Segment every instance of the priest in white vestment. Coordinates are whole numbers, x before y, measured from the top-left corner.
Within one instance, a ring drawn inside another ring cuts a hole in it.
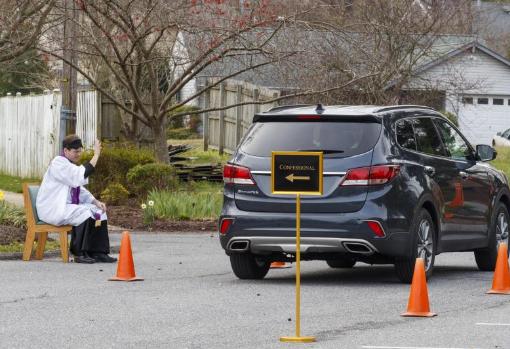
[[[54,158],[45,174],[37,196],[36,205],[39,218],[44,222],[55,225],[73,225],[71,240],[71,252],[74,256],[74,261],[78,263],[115,262],[115,258],[109,256],[110,250],[107,226],[106,205],[98,200],[84,187],[88,182],[89,176],[94,172],[101,150],[101,143],[97,139],[94,148],[94,155],[92,159],[83,165],[77,165],[83,151],[83,146],[80,138],[75,135],[66,136],[63,142],[63,150],[61,155]]]

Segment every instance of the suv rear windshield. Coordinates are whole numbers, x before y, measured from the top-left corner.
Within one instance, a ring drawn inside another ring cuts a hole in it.
[[[246,154],[264,157],[270,157],[272,151],[324,151],[326,157],[347,157],[367,152],[374,147],[379,137],[382,124],[372,122],[259,122],[253,125],[244,138],[240,150]]]

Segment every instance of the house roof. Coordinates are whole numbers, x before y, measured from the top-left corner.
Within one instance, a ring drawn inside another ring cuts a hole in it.
[[[287,57],[276,62],[236,75],[234,79],[248,82],[253,84],[270,88],[282,89],[291,89],[300,87],[299,83],[300,79],[307,70],[311,69],[314,65],[321,64],[320,57],[326,55],[333,56],[339,52],[345,53],[358,49],[361,44],[365,46],[365,50],[370,50],[370,43],[358,37],[362,34],[356,33],[343,33],[340,37],[329,32],[308,30],[292,31],[281,31],[275,38],[272,44],[282,56],[286,53],[294,53],[291,57]],[[452,52],[473,42],[474,37],[470,35],[438,35],[431,37],[424,36],[422,45],[415,48],[415,56],[419,57],[416,65],[420,67],[429,65],[441,59]],[[268,58],[261,55],[254,55],[223,59],[209,66],[197,75],[198,78],[223,77],[244,69],[252,65],[261,63]],[[194,35],[184,35],[184,42],[189,51],[191,57],[197,54]],[[369,68],[363,66],[364,62],[349,62],[356,65],[356,70],[360,73]]]
[[[475,24],[476,28],[473,28],[482,36],[488,36],[496,34],[501,35],[510,34],[510,4],[500,2],[476,1],[476,20]]]
[[[232,57],[226,57],[208,66],[196,76],[200,79],[204,78],[223,77],[231,75],[244,70],[247,70],[231,78],[247,82],[260,86],[277,89],[299,87],[296,83],[304,65],[304,62],[312,58],[306,55],[310,50],[310,43],[318,43],[327,33],[319,33],[312,31],[302,31],[280,30],[267,46],[268,50],[274,52],[274,56],[257,53]],[[200,54],[198,41],[207,41],[207,37],[203,35],[194,35],[190,33],[183,33],[184,42],[191,60]],[[273,34],[272,30],[261,29],[246,34],[236,43],[242,48],[244,38],[249,46],[251,42],[262,42]],[[276,57],[281,58],[272,63],[253,69],[247,68],[262,64]]]
[[[470,51],[474,53],[477,50],[486,54],[504,64],[510,68],[510,61],[496,52],[483,45],[477,41],[473,41],[466,44],[456,48],[452,49],[444,54],[430,61],[418,66],[413,72],[413,75],[418,75],[451,59],[466,52]],[[397,82],[397,78],[389,83],[386,87],[386,89],[393,87]]]

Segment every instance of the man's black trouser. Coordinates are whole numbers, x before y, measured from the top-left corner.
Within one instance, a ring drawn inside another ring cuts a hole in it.
[[[72,254],[76,256],[81,256],[84,252],[89,253],[103,253],[110,254],[110,249],[109,240],[106,220],[101,221],[101,227],[95,227],[95,219],[90,218],[78,226],[73,226],[71,237],[71,245],[70,249]]]

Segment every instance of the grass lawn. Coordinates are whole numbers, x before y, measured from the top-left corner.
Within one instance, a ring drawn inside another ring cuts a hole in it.
[[[11,176],[3,174],[0,174],[0,190],[2,190],[12,192],[21,193],[22,191],[22,183],[25,182],[36,183],[40,183],[41,179],[27,178],[23,178]]]
[[[23,252],[24,244],[22,243],[12,243],[8,245],[0,245],[0,253],[13,253],[17,252],[21,253]],[[45,245],[45,251],[58,250],[60,250],[60,245],[58,241],[47,240],[46,244]]]
[[[498,153],[496,159],[490,162],[493,166],[500,170],[501,170],[506,174],[509,179],[510,177],[510,147],[497,147],[496,149]]]

